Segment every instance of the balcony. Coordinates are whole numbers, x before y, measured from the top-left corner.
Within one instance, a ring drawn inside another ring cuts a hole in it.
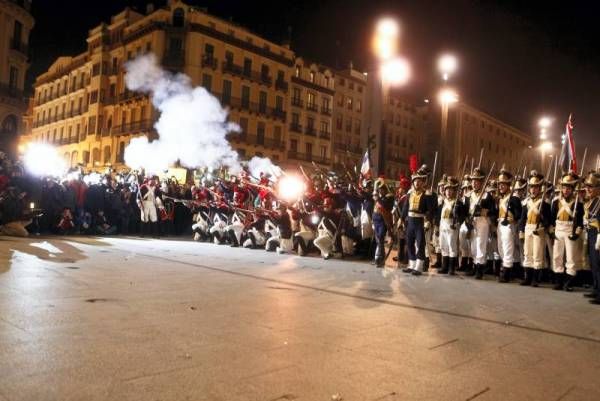
[[[214,70],[218,69],[217,68],[218,62],[216,58],[211,54],[206,54],[202,56],[201,66],[204,68],[211,68]]]
[[[223,73],[228,73],[228,74],[241,76],[243,70],[241,66],[237,65],[232,62],[228,61],[224,61],[222,64],[222,69]]]
[[[323,139],[330,139],[331,137],[331,133],[329,131],[325,131],[321,130],[319,133],[319,137]]]
[[[20,101],[23,99],[23,92],[17,88],[4,84],[0,84],[0,96],[4,96],[16,99]]]
[[[173,49],[166,53],[163,58],[163,64],[166,68],[171,69],[180,69],[184,67],[185,63],[185,51],[177,49]]]
[[[292,102],[291,100],[292,106],[294,106],[302,108],[303,106],[303,101],[299,98],[292,98]]]
[[[316,136],[316,129],[312,126],[307,126],[305,132],[308,135],[312,136]]]
[[[318,106],[314,103],[307,103],[307,110],[315,112],[318,112]]]
[[[407,164],[408,162],[408,160],[404,158],[394,156],[390,154],[386,154],[385,158],[386,160],[387,161],[396,163]]]
[[[328,107],[322,106],[321,109],[321,114],[329,116],[333,115],[332,114],[332,109]]]
[[[320,164],[329,165],[331,160],[328,158],[310,154],[301,153],[291,150],[289,150],[287,155],[289,159],[303,161],[311,162],[315,162]]]
[[[219,93],[213,93],[213,95],[220,99],[223,105],[227,105],[231,108],[248,111],[252,113],[259,114],[277,119],[283,120],[285,121],[287,114],[284,110],[279,109],[266,106],[265,104],[250,102],[249,99],[243,99],[232,97],[224,96]]]
[[[222,64],[222,72],[228,74],[238,76],[244,79],[257,83],[270,87],[272,84],[272,77],[266,74],[259,72],[246,69],[244,67],[235,64],[231,61],[224,61]]]
[[[120,136],[123,135],[130,135],[139,133],[143,131],[151,131],[153,128],[154,121],[150,119],[128,123],[123,125],[113,126],[110,130],[110,135]]]
[[[28,53],[29,49],[27,44],[22,42],[16,38],[12,38],[10,42],[10,49],[12,50],[20,53],[26,57],[28,56]]]
[[[285,150],[285,145],[281,139],[267,138],[263,136],[253,135],[245,132],[243,133],[233,133],[228,135],[228,140],[234,142],[248,145],[257,146],[263,147],[267,149],[278,150]]]
[[[334,149],[337,151],[347,152],[352,153],[357,155],[361,155],[362,154],[362,150],[360,146],[342,143],[334,143]]]
[[[143,93],[126,90],[126,91],[118,95],[118,102],[120,103],[125,102],[130,100],[139,99],[146,97],[148,97],[148,95]]]
[[[288,90],[288,83],[282,80],[278,79],[275,82],[275,86],[276,90],[281,90],[279,91],[287,92]]]
[[[302,133],[302,126],[300,124],[296,123],[291,123],[290,126],[290,131],[300,133]]]

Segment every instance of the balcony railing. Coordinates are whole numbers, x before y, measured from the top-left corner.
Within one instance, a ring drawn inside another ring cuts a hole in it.
[[[22,91],[15,87],[12,87],[8,85],[4,84],[0,84],[0,95],[13,98],[20,100],[22,100],[23,96],[23,91]]]
[[[247,133],[233,133],[228,136],[229,140],[234,142],[239,143],[250,145],[263,147],[267,149],[278,150],[285,150],[285,145],[283,141],[279,139],[269,138],[262,136],[254,135]]]
[[[209,54],[205,54],[202,58],[201,65],[203,67],[211,68],[215,70],[217,69],[218,62],[216,58]]]
[[[325,115],[330,116],[332,115],[332,109],[328,107],[322,106],[321,109],[321,113]]]
[[[260,72],[249,70],[241,66],[236,64],[231,61],[226,60],[222,64],[222,71],[229,74],[239,76],[244,79],[245,79],[267,86],[272,86],[272,77],[267,74]]]
[[[252,113],[260,114],[277,119],[285,120],[287,115],[286,111],[275,108],[269,107],[264,104],[259,103],[251,102],[247,99],[242,99],[234,97],[224,97],[219,93],[213,93],[216,97],[220,98],[223,104],[228,106],[231,108],[235,108],[241,110],[246,110]]]
[[[316,130],[315,128],[311,126],[307,126],[305,132],[308,135],[312,136],[316,136]]]
[[[20,41],[20,40],[16,38],[12,38],[10,42],[10,46],[11,50],[14,50],[21,53],[26,56],[28,55],[28,46],[27,44]]]
[[[331,137],[331,133],[329,131],[325,131],[321,130],[319,133],[319,137],[323,139],[330,139]]]
[[[299,124],[295,123],[291,123],[290,126],[289,130],[295,132],[299,133],[302,133],[302,126]]]
[[[275,82],[275,86],[276,90],[281,90],[279,91],[287,92],[289,87],[288,83],[282,80],[278,79]]]
[[[138,133],[142,131],[150,131],[153,127],[153,120],[149,119],[128,123],[123,125],[113,126],[110,130],[110,135],[114,135],[118,136],[123,135],[134,134]]]
[[[318,112],[318,106],[314,103],[307,103],[307,107],[306,105],[307,110],[311,111]]]
[[[163,58],[163,65],[168,68],[182,68],[185,64],[185,52],[182,50],[173,50],[166,52]]]
[[[303,103],[302,99],[298,98],[292,98],[292,100],[291,102],[293,106],[299,107],[303,107]]]
[[[359,155],[362,154],[362,150],[360,146],[350,145],[352,144],[338,143],[334,143],[334,149],[339,151],[348,152]]]
[[[328,158],[310,154],[296,152],[296,151],[291,150],[289,151],[288,152],[288,158],[290,159],[311,162],[315,162],[320,164],[329,165],[331,159]]]

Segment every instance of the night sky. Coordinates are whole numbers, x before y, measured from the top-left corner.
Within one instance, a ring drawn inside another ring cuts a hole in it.
[[[189,0],[185,2],[207,8],[210,13],[235,22],[276,42],[287,39],[291,28],[292,47],[298,55],[336,67],[345,67],[351,59],[357,69],[371,69],[374,64],[369,46],[370,36],[376,19],[383,15],[396,16],[401,22],[401,53],[412,62],[413,80],[403,90],[420,98],[433,97],[440,83],[436,69],[436,58],[443,51],[450,50],[460,57],[460,70],[452,82],[463,100],[527,132],[536,132],[537,119],[544,114],[556,117],[551,132],[551,138],[557,145],[569,113],[573,112],[575,119],[575,137],[578,153],[582,155],[584,146],[590,146],[588,160],[595,160],[596,152],[600,152],[600,54],[597,45],[600,34],[600,25],[596,21],[599,9],[587,1],[508,1],[474,0],[448,1],[421,0],[417,1],[341,0],[265,1]],[[85,50],[87,31],[129,5],[143,11],[148,0],[55,0],[49,1],[35,0],[32,11],[36,20],[36,26],[31,36],[33,55],[30,77],[45,71],[57,56],[78,53]],[[154,4],[161,5],[166,1],[155,0]]]

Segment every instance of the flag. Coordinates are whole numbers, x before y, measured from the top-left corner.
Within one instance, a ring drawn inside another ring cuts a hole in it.
[[[361,175],[366,178],[370,178],[371,176],[371,164],[369,152],[368,148],[362,159],[360,171]]]
[[[573,129],[572,114],[570,114],[568,121],[566,125],[564,137],[562,142],[562,146],[560,158],[559,162],[560,162],[562,172],[566,173],[571,170],[577,171],[577,166],[575,149],[575,145],[573,135]]]

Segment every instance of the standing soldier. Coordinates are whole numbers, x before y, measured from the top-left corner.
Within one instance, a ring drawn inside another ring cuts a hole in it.
[[[573,172],[569,172],[562,177],[560,182],[561,186],[561,195],[553,201],[551,209],[551,226],[549,230],[550,235],[554,237],[553,256],[553,270],[556,276],[555,290],[573,291],[572,284],[577,272],[577,268],[576,263],[582,259],[580,254],[582,251],[580,234],[581,235],[583,228],[583,206],[574,195],[575,187],[579,180],[579,176]]]
[[[529,195],[524,202],[519,223],[519,238],[524,240],[523,248],[524,254],[523,265],[525,269],[525,276],[520,285],[526,286],[530,285],[537,287],[541,279],[540,275],[545,265],[544,258],[546,243],[546,230],[550,223],[550,205],[545,201],[541,187],[544,183],[544,176],[540,174],[536,171],[532,171],[529,180]]]
[[[587,216],[587,229],[589,262],[593,277],[593,289],[591,293],[584,294],[586,297],[591,298],[590,303],[596,304],[600,305],[600,235],[598,235],[600,228],[600,173],[593,172],[589,174],[584,183],[588,197],[590,198],[586,212]]]
[[[375,204],[373,214],[373,223],[376,246],[374,263],[378,267],[384,267],[385,263],[385,239],[388,229],[392,229],[392,214],[391,216],[394,200],[394,196],[385,183],[383,178],[379,178],[375,184],[373,197]]]
[[[430,266],[437,269],[441,269],[442,257],[440,238],[440,230],[439,223],[440,222],[436,221],[432,231],[433,233],[431,237],[432,247],[435,251],[435,263]],[[434,198],[437,200],[437,210],[441,209],[444,203],[444,199],[445,187],[447,180],[447,176],[444,174],[441,179],[437,184],[437,197]]]
[[[512,194],[511,187],[513,180],[513,176],[508,170],[501,170],[498,179],[498,188],[499,192],[498,207],[499,211],[497,229],[498,249],[502,263],[502,268],[499,277],[499,282],[506,283],[510,281],[511,277],[511,270],[515,261],[520,260],[517,249],[515,246],[515,238],[517,234],[517,222],[521,215],[522,208],[520,199]]]
[[[444,199],[439,211],[439,237],[441,252],[441,269],[437,273],[454,275],[458,264],[458,240],[459,228],[464,220],[466,212],[463,202],[457,198],[457,192],[459,184],[458,180],[453,177],[448,177],[444,186]]]
[[[458,270],[461,271],[473,271],[473,261],[471,255],[471,248],[468,228],[466,222],[463,222],[460,227],[459,232],[459,248],[461,256],[460,263]],[[469,175],[464,175],[461,187],[461,200],[464,206],[466,205],[470,196],[472,188]]]
[[[474,271],[466,273],[469,275],[475,275],[477,279],[483,279],[484,270],[487,258],[487,245],[490,232],[490,216],[495,212],[495,203],[492,197],[486,192],[484,187],[485,173],[481,168],[476,167],[471,176],[472,185],[473,189],[468,200],[468,211],[467,227],[470,233],[471,249],[471,253],[474,264]]]
[[[402,213],[402,217],[406,222],[406,232],[407,250],[409,261],[409,266],[402,271],[416,275],[421,275],[425,264],[425,248],[427,245],[425,241],[425,232],[428,227],[429,222],[425,223],[426,217],[430,222],[435,214],[435,210],[431,207],[436,204],[430,200],[431,195],[428,195],[425,190],[428,174],[427,167],[423,166],[412,175],[412,184],[413,188],[408,200],[405,204]]]

